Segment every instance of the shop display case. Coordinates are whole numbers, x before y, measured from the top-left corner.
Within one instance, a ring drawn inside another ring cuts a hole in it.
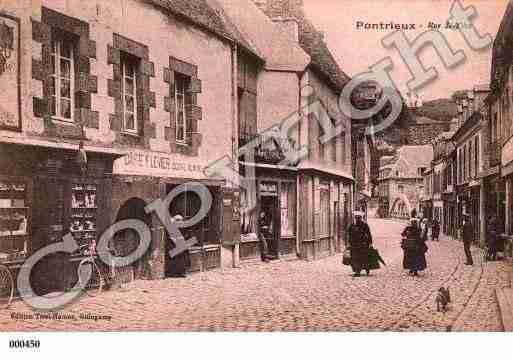
[[[83,184],[73,183],[71,186],[71,207],[70,211],[71,215],[69,229],[75,239],[80,246],[91,244],[92,240],[96,240],[97,228],[97,213],[98,209],[97,204],[97,186],[94,184]]]
[[[0,177],[0,261],[5,261],[14,260],[25,257],[28,252],[30,210],[28,200],[28,184],[21,179]]]

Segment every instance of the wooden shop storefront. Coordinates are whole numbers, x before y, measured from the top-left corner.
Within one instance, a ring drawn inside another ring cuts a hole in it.
[[[187,268],[187,272],[194,272],[210,270],[221,266],[221,251],[222,239],[230,237],[232,218],[227,216],[223,224],[223,199],[230,199],[230,206],[237,206],[233,190],[227,188],[224,180],[209,179],[204,177],[203,170],[206,164],[201,164],[197,158],[183,161],[167,153],[133,150],[114,164],[113,193],[112,198],[113,220],[132,218],[144,220],[152,231],[152,242],[149,252],[134,266],[135,278],[160,279],[176,275],[175,259],[169,257],[169,251],[174,247],[155,211],[148,215],[143,208],[157,199],[164,199],[168,194],[179,186],[184,185],[184,191],[174,197],[169,206],[169,216],[181,215],[185,221],[195,216],[201,206],[201,200],[197,193],[187,188],[187,183],[195,182],[204,185],[209,191],[212,197],[212,203],[208,213],[201,221],[192,227],[180,229],[186,241],[195,238],[198,242],[189,249],[190,262]],[[122,235],[117,238],[121,247],[130,246],[129,239]]]
[[[469,185],[465,185],[457,187],[458,210],[456,223],[459,229],[463,224],[463,216],[468,215],[473,228],[474,240],[479,240],[480,234],[480,189],[477,181],[472,181]]]
[[[241,227],[240,260],[246,260],[260,258],[259,235],[264,236],[268,246],[269,255],[274,258],[287,257],[296,258],[297,233],[296,228],[296,214],[297,210],[296,197],[296,169],[292,167],[287,168],[268,164],[254,164],[256,177],[255,186],[256,184],[257,207],[249,214],[241,213]],[[270,223],[270,230],[264,233],[259,226],[258,220],[260,213],[265,213],[267,222]],[[245,203],[246,199],[246,191],[241,191],[241,201]]]
[[[240,161],[240,172],[241,176],[255,179],[256,193],[256,207],[251,211],[241,212],[240,260],[260,259],[260,249],[259,236],[266,237],[271,257],[300,258],[308,260],[320,258],[340,252],[342,248],[342,242],[345,238],[345,229],[350,222],[352,205],[352,188],[354,180],[339,170],[306,163],[293,166],[284,166],[280,164],[284,158],[280,144],[273,140],[257,146],[255,150],[255,162]],[[268,235],[259,228],[259,217],[262,212],[269,217],[264,220],[265,227],[272,227]],[[241,208],[248,206],[248,196],[245,189],[241,187]]]
[[[298,174],[298,198],[300,211],[298,213],[299,251],[301,258],[308,260],[313,260],[342,252],[342,244],[346,239],[346,230],[351,222],[353,205],[353,188],[354,182],[352,178],[336,170],[330,169],[308,168],[306,166],[299,169]]]
[[[112,179],[112,165],[118,154],[106,148],[94,148],[86,145],[85,150],[88,158],[85,173],[77,159],[79,144],[57,143],[24,139],[19,140],[3,141],[0,145],[0,261],[10,267],[15,276],[22,264],[30,255],[51,244],[61,241],[65,235],[71,233],[78,245],[84,247],[73,253],[58,252],[48,255],[38,262],[32,271],[31,284],[37,294],[66,290],[76,284],[78,263],[85,257],[85,250],[109,225],[110,202],[108,197]]]
[[[504,242],[505,255],[513,256],[513,137],[510,137],[503,146],[501,156],[501,183],[504,190],[501,203],[502,204],[501,209],[503,214],[502,219],[499,215],[499,222],[503,222],[504,235],[501,237]]]
[[[444,215],[444,219],[442,225],[442,232],[447,235],[456,238],[459,226],[457,224],[457,198],[454,192],[448,193],[442,193],[442,196],[444,208],[443,211]]]

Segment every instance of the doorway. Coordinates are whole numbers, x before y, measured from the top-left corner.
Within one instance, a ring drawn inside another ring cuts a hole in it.
[[[216,186],[207,186],[212,198],[212,202],[208,211],[202,219],[197,223],[189,227],[179,228],[186,242],[192,239],[196,240],[193,250],[189,251],[190,249],[172,258],[170,257],[169,252],[176,247],[174,241],[167,237],[165,252],[165,277],[172,277],[182,276],[187,272],[193,272],[202,270],[202,268],[215,268],[220,266],[220,256],[207,257],[203,248],[220,244],[221,232],[221,217],[220,188]],[[194,217],[200,210],[202,206],[202,198],[194,191],[186,186],[185,190],[175,196],[169,206],[169,212],[172,217],[179,216],[186,221]],[[180,184],[168,184],[166,190],[167,194],[179,186]]]
[[[261,197],[260,213],[264,213],[265,215],[263,219],[259,220],[259,231],[268,244],[269,255],[273,258],[278,258],[279,252],[279,235],[280,218],[278,210],[278,197],[274,195],[266,195]]]
[[[128,282],[134,279],[151,278],[151,269],[149,263],[151,248],[139,259],[131,265],[124,267],[118,267],[115,269],[117,278],[123,282]],[[117,213],[116,222],[131,219],[137,219],[142,221],[149,227],[151,227],[151,216],[145,211],[146,203],[143,199],[137,198],[131,198],[122,205]],[[132,229],[126,229],[118,232],[114,237],[112,244],[115,255],[123,257],[128,256],[136,250],[140,244],[141,240],[138,233]]]

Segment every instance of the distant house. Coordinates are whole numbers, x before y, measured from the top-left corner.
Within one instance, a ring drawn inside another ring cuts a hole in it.
[[[380,172],[378,182],[378,191],[380,199],[379,210],[379,214],[384,217],[408,218],[414,208],[419,213],[420,207],[420,199],[424,191],[423,175],[424,171],[428,169],[433,158],[433,148],[429,145],[421,146],[404,146],[399,148],[396,155],[392,159],[386,158],[380,168]]]

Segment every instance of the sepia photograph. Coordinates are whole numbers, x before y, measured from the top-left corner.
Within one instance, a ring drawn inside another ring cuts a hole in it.
[[[87,333],[228,334],[236,342],[243,332],[297,334],[286,341],[294,347],[320,333],[364,333],[362,342],[378,333],[431,334],[512,333],[513,329],[513,0],[1,0],[0,5],[0,332],[6,353],[35,352],[44,347],[43,335],[74,332],[76,343]]]

